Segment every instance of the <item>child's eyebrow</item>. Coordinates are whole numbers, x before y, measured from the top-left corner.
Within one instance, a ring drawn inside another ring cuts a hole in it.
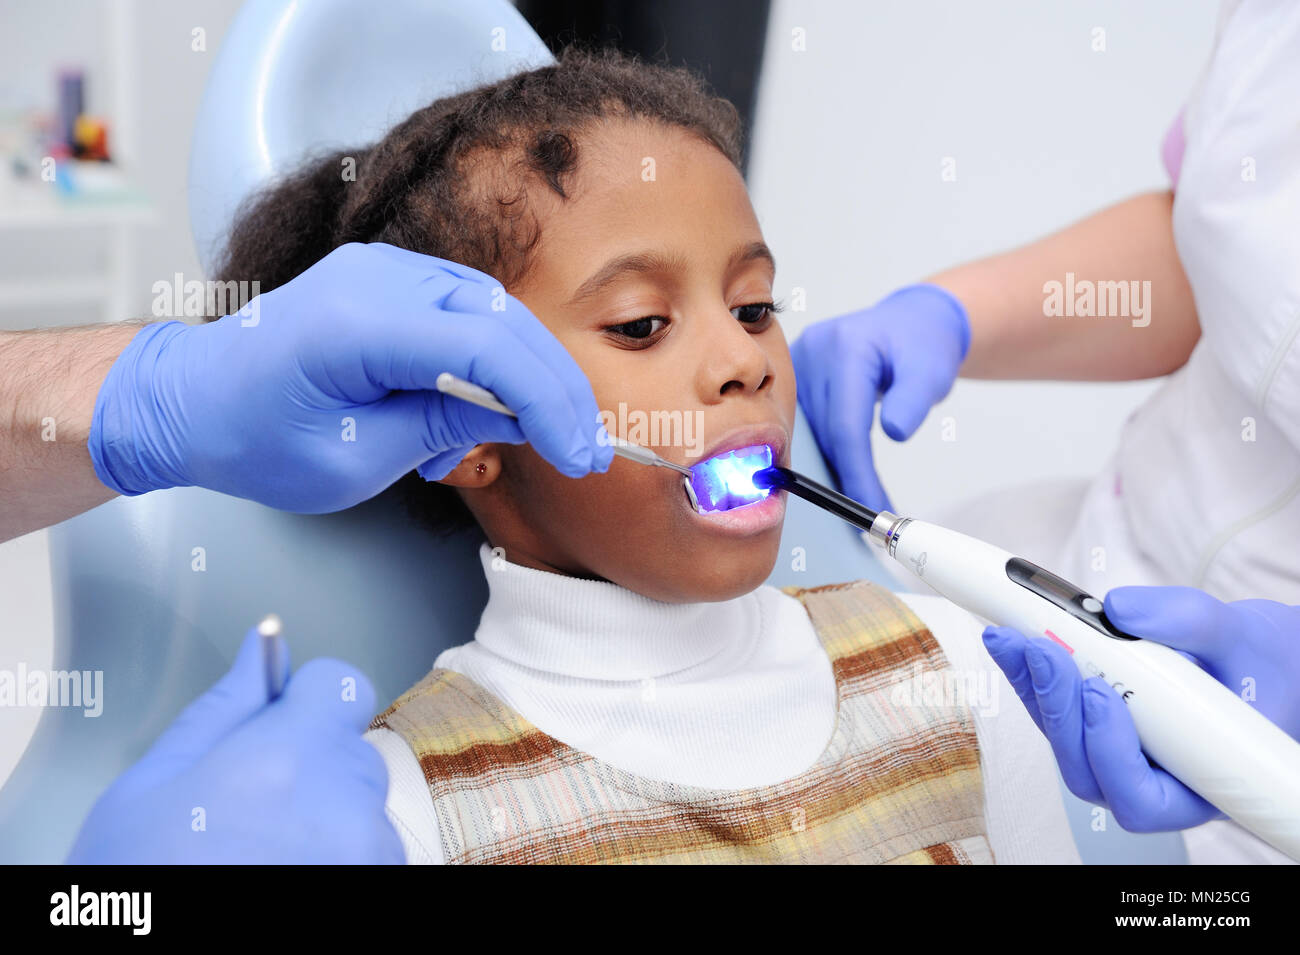
[[[655,252],[630,253],[610,260],[585,281],[565,304],[565,308],[574,305],[595,295],[626,273],[642,273],[684,271],[689,263],[677,256],[665,256]],[[776,268],[774,256],[764,242],[758,241],[738,248],[730,257],[727,264],[728,270],[748,261],[763,260],[767,262],[774,273]]]

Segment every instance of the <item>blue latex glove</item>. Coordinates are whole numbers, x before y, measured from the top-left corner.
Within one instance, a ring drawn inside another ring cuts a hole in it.
[[[1123,828],[1137,832],[1179,830],[1225,815],[1165,771],[1150,764],[1141,751],[1135,727],[1125,704],[1107,681],[1093,676],[1084,680],[1067,651],[1047,638],[1029,638],[1010,628],[992,626],[984,631],[984,643],[1051,744],[1068,789],[1081,799],[1108,807]],[[1254,699],[1248,702],[1293,737],[1300,738],[1300,608],[1264,600],[1246,600],[1226,604],[1197,589],[1182,587],[1121,587],[1108,592],[1104,612],[1116,627],[1191,655],[1210,674],[1240,695],[1253,682]]]
[[[582,370],[548,329],[492,277],[464,266],[379,243],[342,245],[287,284],[254,298],[242,311],[198,327],[175,321],[150,324],[135,336],[110,369],[96,402],[88,446],[99,480],[119,493],[133,495],[168,487],[197,485],[292,512],[336,511],[372,497],[414,468],[428,481],[444,477],[478,442],[528,442],[563,473],[574,477],[608,469],[613,454],[598,424],[596,400]],[[519,415],[517,420],[432,390],[444,370],[489,389]]]
[[[361,736],[375,712],[373,689],[364,675],[338,660],[311,660],[290,677],[281,696],[268,706],[260,638],[255,627],[247,636],[229,673],[187,708],[144,755],[106,790],[87,817],[67,861],[76,864],[245,864],[318,863],[400,864],[405,861],[402,845],[384,813],[388,773],[381,755]],[[280,641],[282,672],[288,672],[288,647]]]
[[[874,509],[894,510],[873,466],[870,435],[877,397],[882,393],[880,415],[882,430],[894,440],[903,441],[915,433],[933,405],[949,393],[969,348],[971,333],[965,309],[955,297],[938,286],[922,284],[902,288],[870,308],[809,326],[791,346],[799,399],[815,436],[845,493]]]

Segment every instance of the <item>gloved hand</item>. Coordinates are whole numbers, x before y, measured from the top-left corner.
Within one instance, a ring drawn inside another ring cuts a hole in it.
[[[870,308],[809,326],[791,346],[799,399],[816,438],[845,493],[874,509],[894,509],[874,469],[870,440],[877,396],[882,392],[880,417],[883,431],[896,441],[906,440],[918,429],[931,407],[949,393],[970,345],[970,325],[964,308],[954,296],[936,285],[920,284],[900,289]]]
[[[598,425],[596,401],[586,376],[551,332],[493,278],[470,268],[380,243],[343,245],[290,282],[253,299],[242,311],[198,327],[175,321],[146,325],[115,361],[97,397],[88,446],[98,479],[118,493],[133,495],[168,487],[196,485],[290,511],[316,513],[343,509],[373,496],[415,467],[427,481],[442,478],[479,442],[529,442],[564,474],[574,477],[608,469],[613,452]],[[519,415],[517,420],[434,391],[436,376],[444,370],[489,389]]]
[[[1093,676],[1084,680],[1066,650],[1044,637],[1027,638],[1011,628],[991,627],[984,631],[984,643],[1051,744],[1068,789],[1081,799],[1108,807],[1124,829],[1137,832],[1179,830],[1225,815],[1164,770],[1151,765],[1141,751],[1133,720],[1121,698],[1105,680]],[[1293,737],[1300,738],[1300,608],[1265,600],[1245,600],[1224,604],[1200,590],[1184,587],[1122,587],[1109,591],[1105,601],[1106,616],[1120,629],[1187,653],[1214,677],[1240,695],[1253,682],[1254,699],[1246,700]]]
[[[144,756],[104,791],[84,823],[67,861],[71,864],[278,864],[282,863],[403,864],[405,853],[384,811],[387,788],[387,769],[378,751],[361,737],[374,712],[374,691],[364,675],[338,660],[311,660],[289,678],[281,696],[268,706],[259,634],[255,627],[247,636],[229,673],[185,710]],[[280,642],[282,672],[288,672],[288,647]]]

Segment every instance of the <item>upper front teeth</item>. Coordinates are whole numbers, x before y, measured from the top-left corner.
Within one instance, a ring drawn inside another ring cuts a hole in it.
[[[715,456],[713,459],[729,457],[738,457],[742,458],[757,454],[761,454],[769,450],[767,445],[755,445],[734,449]]]

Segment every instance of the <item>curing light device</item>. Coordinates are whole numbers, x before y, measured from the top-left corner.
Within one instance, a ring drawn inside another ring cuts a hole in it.
[[[992,624],[1010,626],[1028,635],[1048,637],[1068,652],[1085,678],[1094,675],[1107,681],[1126,702],[1146,756],[1234,820],[1281,851],[1300,862],[1300,743],[1187,658],[1166,646],[1120,631],[1107,620],[1100,600],[1049,571],[990,544],[940,526],[868,508],[785,467],[764,467],[753,472],[748,482],[757,496],[783,489],[834,514],[868,533],[870,541],[941,595]],[[718,465],[728,490],[712,498],[718,505],[747,496],[734,490],[747,485],[725,465]]]

